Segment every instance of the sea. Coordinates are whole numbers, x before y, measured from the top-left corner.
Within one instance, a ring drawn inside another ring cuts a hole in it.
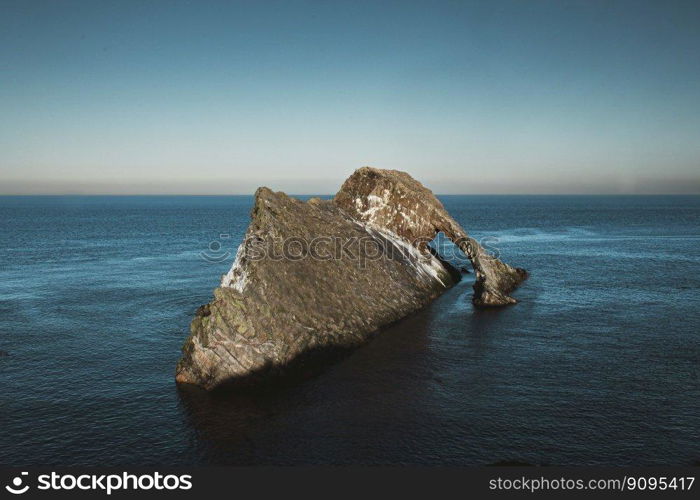
[[[465,229],[504,261],[529,270],[530,278],[514,293],[519,303],[496,310],[476,310],[471,303],[473,274],[465,274],[462,281],[424,309],[382,330],[374,339],[311,378],[271,390],[213,394],[175,385],[175,366],[196,308],[210,301],[222,275],[228,270],[250,219],[251,196],[0,196],[0,465],[262,465],[357,464],[478,465],[504,463],[551,465],[691,465],[700,462],[700,196],[441,196],[445,207]]]

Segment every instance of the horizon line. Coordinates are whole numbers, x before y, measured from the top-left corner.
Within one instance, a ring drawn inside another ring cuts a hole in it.
[[[235,196],[254,196],[255,192],[250,193],[210,193],[206,194],[198,193],[0,193],[0,197],[100,197],[143,197],[147,196],[156,197],[212,197]],[[564,192],[560,193],[432,193],[436,196],[700,196],[700,192],[692,193],[669,193],[665,192],[653,193],[579,193]],[[281,192],[291,197],[300,196],[335,196],[336,193],[289,193],[277,190],[276,192]]]

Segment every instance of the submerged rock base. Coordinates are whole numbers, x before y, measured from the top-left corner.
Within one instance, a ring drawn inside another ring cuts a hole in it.
[[[512,268],[485,253],[447,213],[431,192],[403,172],[362,168],[349,177],[333,200],[312,199],[304,202],[265,188],[257,189],[249,228],[231,269],[214,292],[214,301],[198,309],[177,368],[176,381],[211,388],[241,380],[254,380],[280,373],[297,361],[313,354],[349,349],[363,342],[381,327],[423,307],[460,279],[458,272],[429,250],[427,244],[441,230],[471,258],[476,274],[474,304],[484,306],[509,304],[516,301],[507,294],[527,276],[523,270]]]

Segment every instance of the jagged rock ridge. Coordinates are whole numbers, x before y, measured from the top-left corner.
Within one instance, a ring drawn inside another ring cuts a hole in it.
[[[257,189],[248,230],[231,269],[214,292],[214,301],[198,309],[177,368],[176,380],[210,389],[227,382],[242,380],[254,381],[270,374],[276,374],[307,353],[354,346],[363,342],[381,327],[423,307],[459,280],[459,274],[416,242],[442,231],[455,241],[467,236],[431,193],[405,173],[362,168],[350,177],[333,200],[314,199],[304,202],[265,188]],[[480,257],[478,249],[470,254],[477,274],[479,304],[512,303],[507,293],[525,273],[498,262],[493,264]]]
[[[352,217],[370,226],[382,229],[411,242],[428,242],[433,240],[438,233],[442,232],[458,246],[470,259],[476,274],[474,304],[478,306],[500,306],[517,302],[507,294],[518,286],[528,275],[523,269],[511,267],[485,252],[476,240],[470,238],[464,230],[447,212],[442,204],[431,191],[404,172],[363,167],[354,172],[345,182],[333,201]]]

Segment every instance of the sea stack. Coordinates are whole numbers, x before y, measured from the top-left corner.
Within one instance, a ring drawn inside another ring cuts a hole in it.
[[[365,341],[382,327],[423,307],[459,280],[461,275],[426,245],[441,231],[471,259],[476,276],[473,301],[476,307],[499,306],[516,303],[508,294],[528,275],[524,270],[510,267],[484,251],[447,212],[433,193],[404,172],[364,167],[352,173],[332,200],[313,199],[304,202],[264,187],[257,190],[249,227],[231,268],[214,292],[214,300],[197,310],[176,371],[176,381],[211,389],[226,383],[253,382],[284,373],[285,369],[306,356],[354,347]]]

